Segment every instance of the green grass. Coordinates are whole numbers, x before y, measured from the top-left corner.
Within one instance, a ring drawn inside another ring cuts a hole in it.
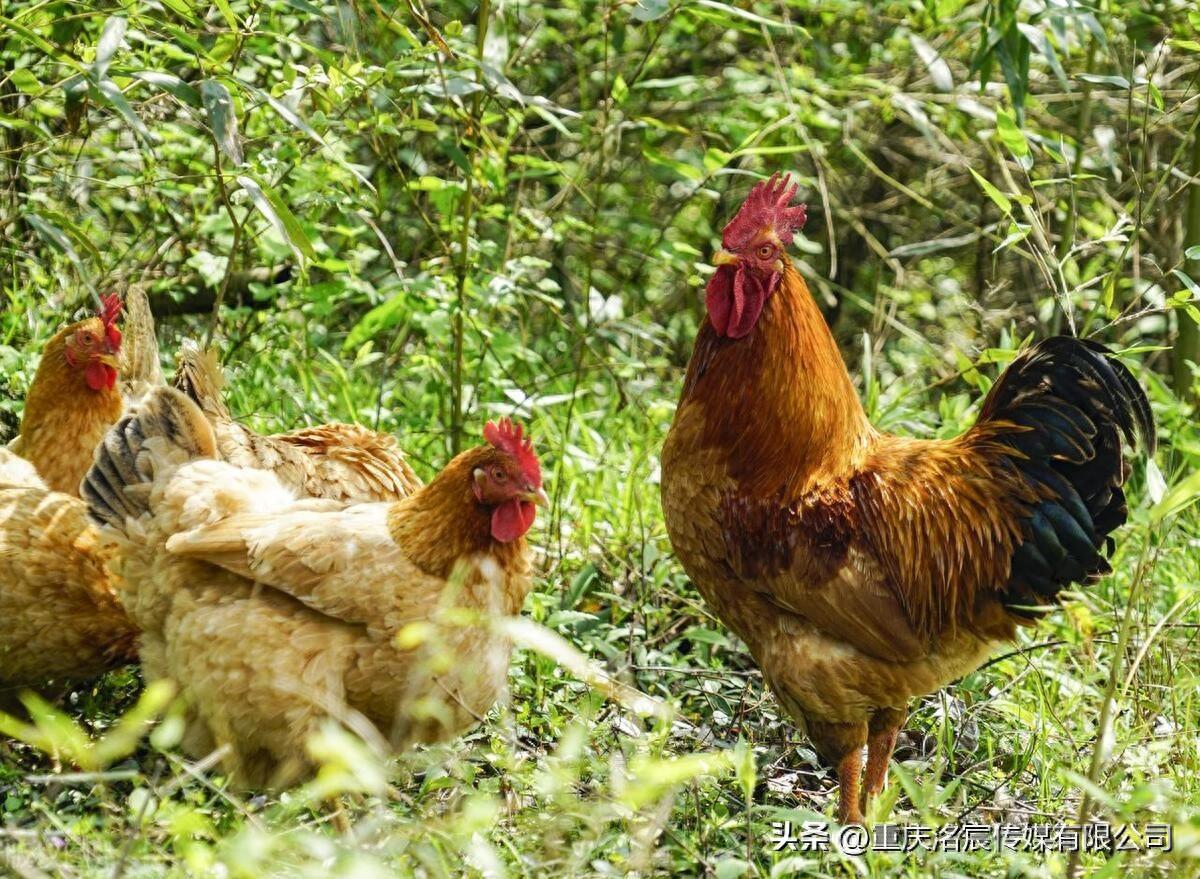
[[[566,639],[594,665],[666,704],[672,717],[641,716],[528,643],[515,653],[509,703],[461,741],[384,761],[339,738],[323,784],[345,789],[354,832],[338,835],[316,789],[268,799],[230,795],[221,776],[180,761],[176,708],[140,743],[112,735],[142,693],[135,671],[117,673],[66,702],[70,719],[127,755],[87,774],[15,742],[0,750],[0,874],[81,876],[602,875],[1060,876],[1066,856],[1016,852],[870,855],[770,851],[772,822],[834,815],[833,781],[768,693],[743,647],[711,616],[669,552],[657,495],[658,459],[702,309],[703,261],[752,178],[790,171],[810,209],[794,252],[832,324],[874,422],[901,435],[951,436],[971,423],[980,395],[1021,340],[1075,327],[1127,351],[1159,418],[1161,479],[1136,462],[1112,577],[1081,593],[993,663],[913,707],[879,819],[904,823],[1076,821],[1085,791],[1093,814],[1117,823],[1172,822],[1173,853],[1084,857],[1094,876],[1200,875],[1200,524],[1195,507],[1161,520],[1150,516],[1162,489],[1195,495],[1200,432],[1184,395],[1196,359],[1171,350],[1196,307],[1200,239],[1189,209],[1189,159],[1197,154],[1200,18],[1193,3],[841,0],[440,3],[336,3],[331,0],[164,0],[163,5],[5,0],[0,18],[0,441],[13,433],[43,343],[90,295],[140,281],[195,313],[161,321],[163,351],[212,331],[228,359],[232,410],[260,431],[351,419],[395,433],[425,477],[447,461],[459,421],[469,443],[490,416],[515,413],[535,436],[555,506],[532,531],[539,574],[524,615]],[[228,293],[214,323],[208,315],[215,290]],[[273,277],[286,264],[290,283],[241,283]]]
[[[275,798],[234,796],[215,771],[192,773],[170,746],[172,720],[129,757],[96,774],[77,775],[23,745],[10,745],[0,761],[1,855],[17,874],[106,875],[573,875],[867,875],[1061,875],[1066,856],[1017,853],[872,854],[853,863],[837,854],[770,852],[771,822],[832,815],[834,782],[767,692],[745,650],[713,619],[670,555],[657,498],[657,456],[670,419],[681,368],[658,355],[617,377],[605,370],[588,376],[573,411],[566,401],[533,407],[528,420],[551,479],[556,508],[533,531],[540,575],[524,614],[562,635],[606,671],[665,702],[671,719],[639,716],[529,646],[518,650],[510,673],[511,699],[474,732],[451,744],[401,756],[385,766],[362,746],[331,730],[326,783],[358,794],[345,799],[354,829],[339,836],[312,790]],[[1082,789],[1094,793],[1096,815],[1117,823],[1173,822],[1176,853],[1083,858],[1096,875],[1182,875],[1200,845],[1200,663],[1195,519],[1174,518],[1151,528],[1141,466],[1136,466],[1130,524],[1120,532],[1113,574],[1023,637],[1015,650],[913,708],[879,820],[907,823],[1075,821]],[[356,416],[398,434],[426,476],[446,457],[442,438],[421,421],[421,368],[364,358],[343,367],[310,355],[312,326],[299,319],[265,320],[230,368],[232,409],[261,430]],[[943,434],[969,423],[972,412],[924,391],[920,374],[883,381],[874,414],[887,425]],[[99,736],[137,697],[137,674],[126,670],[72,696],[67,708]],[[1113,664],[1116,674],[1110,753],[1092,786],[1087,780]],[[1158,417],[1179,443],[1195,443],[1195,430],[1154,383]],[[165,348],[196,327],[175,322],[163,328]],[[536,389],[547,399],[570,390],[568,375]],[[1128,606],[1128,638],[1117,649]],[[43,331],[23,351],[32,356]],[[27,367],[12,378],[20,390]]]

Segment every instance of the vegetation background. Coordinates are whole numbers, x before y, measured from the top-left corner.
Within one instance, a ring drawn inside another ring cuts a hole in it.
[[[336,730],[315,745],[329,762],[318,785],[280,798],[240,799],[173,751],[179,719],[128,670],[70,697],[68,715],[0,755],[0,870],[23,876],[786,875],[1195,875],[1200,873],[1200,523],[1195,515],[1200,277],[1200,14],[1188,0],[895,0],[679,0],[439,3],[383,0],[0,0],[0,438],[14,431],[42,344],[98,291],[148,285],[168,355],[184,336],[212,339],[224,352],[234,412],[263,431],[340,418],[393,431],[426,476],[498,413],[529,421],[546,465],[555,508],[533,531],[541,574],[525,615],[540,624],[513,662],[511,703],[464,740],[387,764]],[[1171,854],[875,853],[864,858],[771,849],[771,822],[831,815],[831,780],[767,693],[744,651],[709,614],[668,551],[657,496],[658,455],[702,310],[706,255],[752,180],[778,169],[798,176],[811,213],[796,255],[835,331],[874,421],[907,435],[950,436],[970,424],[980,396],[1022,341],[1061,330],[1093,335],[1123,351],[1152,396],[1162,447],[1155,467],[1135,466],[1131,523],[1120,535],[1113,576],[1083,594],[1013,651],[914,709],[883,813],[904,823],[1077,821],[1082,812],[1119,824],[1173,823]],[[561,635],[596,666],[663,700],[670,714],[645,715],[608,693],[548,631]],[[351,833],[335,834],[317,799],[354,791]],[[115,723],[166,712],[148,741]]]

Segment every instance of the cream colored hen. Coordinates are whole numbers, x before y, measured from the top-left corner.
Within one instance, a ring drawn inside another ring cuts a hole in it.
[[[141,657],[146,679],[171,678],[181,687],[191,711],[184,748],[197,757],[225,744],[234,781],[248,787],[284,787],[306,778],[313,770],[304,743],[325,718],[366,717],[396,748],[458,734],[486,714],[505,688],[511,645],[487,623],[489,618],[518,613],[532,582],[525,534],[534,521],[535,504],[545,501],[538,464],[530,443],[508,422],[487,425],[486,444],[457,455],[435,479],[400,501],[356,504],[300,499],[274,473],[213,460],[218,445],[209,422],[189,398],[163,387],[111,430],[83,486],[84,497],[119,550],[123,604],[142,632]],[[416,630],[426,635],[423,649],[397,639]],[[448,622],[444,612],[452,607],[474,612]]]
[[[213,429],[218,456],[234,465],[273,471],[283,484],[305,496],[350,501],[381,501],[405,498],[421,485],[393,437],[355,424],[331,423],[273,435],[260,435],[234,420],[222,397],[224,378],[216,353],[185,340],[178,352],[174,386],[193,400],[201,409]]]

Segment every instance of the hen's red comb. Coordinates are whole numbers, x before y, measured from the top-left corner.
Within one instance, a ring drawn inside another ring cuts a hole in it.
[[[798,189],[798,184],[793,183],[790,176],[776,173],[768,180],[756,184],[750,192],[738,212],[722,231],[722,242],[725,249],[737,252],[748,244],[763,227],[772,227],[784,247],[791,246],[793,239],[793,233],[803,227],[806,221],[806,204],[790,205]]]
[[[121,312],[123,304],[118,294],[114,293],[101,298],[101,305],[97,312],[97,316],[101,319],[106,335],[111,346],[116,347],[120,345],[122,336],[120,330],[114,325]]]
[[[490,421],[484,426],[483,437],[493,447],[510,455],[515,459],[524,474],[536,488],[541,488],[542,481],[539,462],[530,439],[523,439],[523,429],[505,417],[497,422]]]

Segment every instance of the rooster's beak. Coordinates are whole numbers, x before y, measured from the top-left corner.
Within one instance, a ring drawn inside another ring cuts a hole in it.
[[[539,506],[546,507],[550,507],[550,500],[544,489],[540,488],[530,488],[525,495],[521,499]]]
[[[735,254],[725,250],[718,250],[713,255],[711,260],[712,266],[719,267],[729,265],[734,265],[738,263],[739,259]]]

